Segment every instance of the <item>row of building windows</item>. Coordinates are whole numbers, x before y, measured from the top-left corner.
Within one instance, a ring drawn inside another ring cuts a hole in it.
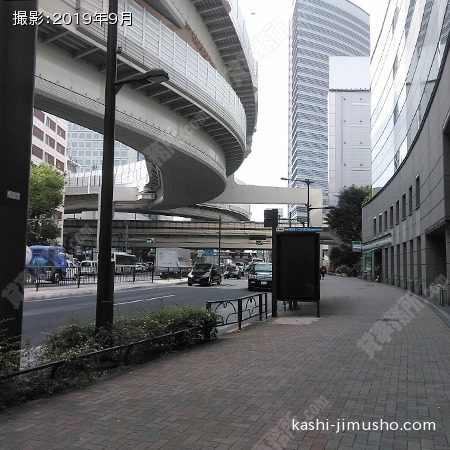
[[[33,126],[33,136],[34,136],[44,142],[50,147],[54,150],[56,146],[56,150],[63,155],[65,154],[65,147],[50,136],[44,133],[44,131],[35,126]]]
[[[55,167],[59,170],[63,172],[64,172],[65,168],[64,162],[63,162],[46,152],[44,150],[33,144],[32,147],[32,155]]]
[[[34,117],[35,117],[53,131],[57,132],[58,136],[59,136],[63,139],[67,138],[66,137],[66,132],[63,128],[56,124],[57,123],[48,116],[46,117],[44,112],[36,109],[34,109]]]
[[[415,180],[415,202],[413,196],[413,185],[411,184],[408,189],[408,192],[404,192],[401,197],[402,198],[397,199],[396,203],[390,206],[389,213],[387,209],[376,217],[373,218],[373,234],[381,233],[388,230],[388,228],[393,228],[395,219],[395,224],[399,224],[401,220],[405,220],[407,216],[412,214],[414,209],[420,208],[420,178],[418,174]]]

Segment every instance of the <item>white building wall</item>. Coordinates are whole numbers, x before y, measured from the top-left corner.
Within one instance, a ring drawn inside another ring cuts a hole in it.
[[[330,62],[330,91],[328,97],[328,161],[329,205],[334,207],[337,203],[337,196],[340,190],[346,187],[371,185],[371,139],[370,116],[370,62],[368,57],[331,57]]]

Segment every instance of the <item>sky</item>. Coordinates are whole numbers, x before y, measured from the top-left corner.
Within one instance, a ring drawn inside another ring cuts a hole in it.
[[[236,178],[247,184],[270,186],[287,186],[287,182],[280,179],[288,176],[288,90],[289,40],[288,35],[289,20],[292,9],[292,0],[277,0],[275,11],[274,2],[257,0],[238,0],[239,7],[244,17],[252,48],[253,55],[258,62],[258,112],[257,129],[253,136],[252,151],[235,174]],[[353,0],[352,2],[370,14],[371,22],[371,45],[373,46],[378,36],[389,0]],[[251,221],[262,221],[264,208],[277,208],[281,205],[253,205]]]

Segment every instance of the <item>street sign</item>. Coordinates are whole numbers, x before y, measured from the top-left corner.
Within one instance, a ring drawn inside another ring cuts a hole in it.
[[[152,238],[148,238],[147,241],[148,245],[150,243],[154,243],[156,240],[153,236]]]
[[[276,231],[279,232],[320,232],[324,231],[324,227],[277,227]]]
[[[361,241],[352,241],[352,251],[355,252],[361,252],[362,250],[362,245]]]

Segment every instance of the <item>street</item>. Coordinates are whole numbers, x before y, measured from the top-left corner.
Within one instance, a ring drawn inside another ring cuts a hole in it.
[[[236,299],[250,294],[247,289],[247,278],[238,279],[223,279],[221,285],[205,286],[178,284],[165,286],[157,284],[147,287],[138,287],[114,293],[114,313],[116,318],[122,316],[131,315],[141,311],[148,311],[167,306],[178,305],[191,305],[201,307],[205,307],[207,301]],[[24,345],[28,340],[33,347],[42,342],[45,333],[52,332],[61,326],[76,320],[83,321],[94,321],[96,312],[96,294],[75,296],[63,296],[55,298],[36,299],[25,302],[24,307],[22,341]]]

